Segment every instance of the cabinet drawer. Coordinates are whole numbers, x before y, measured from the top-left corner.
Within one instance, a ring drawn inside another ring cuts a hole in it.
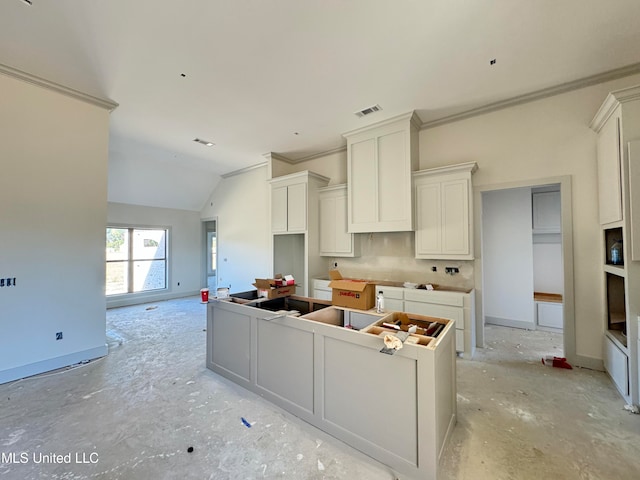
[[[464,329],[464,310],[461,308],[449,306],[410,301],[405,301],[404,306],[405,312],[441,318],[450,319],[455,321],[456,329]]]
[[[331,290],[318,289],[314,289],[313,292],[313,298],[321,300],[325,300],[330,301],[332,300],[332,294]]]
[[[403,302],[404,301],[391,298],[387,298],[385,292],[385,312],[400,312],[404,311],[403,308]]]
[[[383,294],[385,301],[388,299],[394,299],[403,300],[404,296],[404,288],[387,286],[381,285],[376,285],[376,293],[383,290]]]
[[[331,290],[329,286],[330,280],[313,279],[313,289],[324,290],[332,291]]]
[[[464,293],[448,292],[432,291],[413,289],[405,289],[404,295],[404,299],[416,302],[426,302],[432,304],[448,305],[460,307],[464,307]]]

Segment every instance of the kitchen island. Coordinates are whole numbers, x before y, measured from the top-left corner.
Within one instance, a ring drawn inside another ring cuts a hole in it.
[[[210,301],[207,311],[207,368],[260,395],[287,411],[388,466],[401,478],[437,480],[439,459],[456,420],[455,351],[455,326],[453,321],[409,314],[411,322],[421,325],[437,322],[442,325],[437,338],[412,334],[394,355],[381,353],[384,334],[395,332],[382,324],[397,321],[399,314],[374,315],[323,304],[320,309],[301,314],[280,309],[273,311],[267,307],[270,301],[231,299]],[[371,324],[359,330],[344,327],[352,313],[371,316]]]

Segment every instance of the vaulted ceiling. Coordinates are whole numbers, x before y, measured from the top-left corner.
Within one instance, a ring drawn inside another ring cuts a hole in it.
[[[264,153],[275,152],[294,161],[345,145],[340,133],[415,109],[424,124],[501,101],[625,67],[640,72],[639,0],[230,0],[29,0],[3,0],[0,6],[0,63],[76,90],[117,102],[119,106],[111,115],[109,200],[122,202],[199,210],[220,175],[262,162]],[[383,110],[361,119],[354,112],[378,103]],[[196,137],[215,143],[211,148],[193,141]]]

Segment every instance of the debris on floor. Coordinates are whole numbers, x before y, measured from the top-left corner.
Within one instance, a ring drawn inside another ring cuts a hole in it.
[[[629,404],[628,404],[623,407],[623,408],[628,411],[634,414],[640,414],[640,409],[637,405]]]
[[[574,368],[567,362],[567,359],[563,357],[550,356],[546,356],[542,358],[542,364],[544,365],[559,368],[570,369]]]
[[[145,310],[150,311],[148,310],[153,310],[159,308],[156,306],[150,306],[145,309]]]
[[[191,446],[189,446],[187,450],[188,453],[192,453],[194,450],[195,449]]]
[[[252,425],[243,417],[241,417],[241,420],[244,425],[248,428],[251,428]]]

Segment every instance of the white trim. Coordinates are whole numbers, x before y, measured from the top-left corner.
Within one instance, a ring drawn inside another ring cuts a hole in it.
[[[19,70],[0,63],[0,73],[26,82],[82,101],[105,109],[111,112],[119,106],[117,102],[93,96],[65,86],[56,83]]]
[[[321,175],[311,171],[305,170],[306,171],[297,172],[290,174],[282,176],[272,178],[268,180],[269,183],[280,182],[284,180],[287,180],[301,178],[314,178],[327,183],[330,181],[330,178]]]
[[[106,344],[101,346],[53,358],[1,371],[0,372],[0,384],[28,377],[72,365],[82,362],[102,357],[108,355],[108,346]]]
[[[413,178],[418,177],[434,175],[438,175],[463,172],[469,172],[472,174],[476,171],[478,167],[476,162],[467,162],[467,163],[431,168],[414,172],[411,174],[415,177]]]
[[[268,166],[268,162],[261,162],[261,163],[240,169],[221,175],[222,176],[220,177],[225,179],[234,176],[249,172],[250,171],[263,167]]]
[[[295,164],[304,162],[334,154],[347,151],[347,146],[343,144],[343,146],[332,149],[325,151],[313,154],[297,159],[289,159],[289,163]]]
[[[342,136],[346,138],[352,136],[365,132],[372,128],[380,127],[394,123],[400,121],[407,120],[411,123],[419,130],[423,124],[418,115],[414,112],[416,111],[412,111],[407,113],[395,116],[382,121],[365,126],[343,133]]]
[[[421,130],[432,128],[446,124],[499,110],[542,99],[597,84],[635,74],[640,73],[640,63],[636,63],[624,67],[547,88],[485,105],[458,113],[429,121],[423,122],[420,127]]]

